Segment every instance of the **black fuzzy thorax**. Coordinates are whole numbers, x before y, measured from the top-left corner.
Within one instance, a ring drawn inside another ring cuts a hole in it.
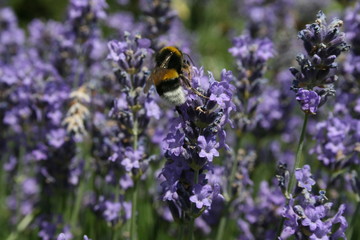
[[[173,54],[172,56],[171,56],[166,68],[171,69],[175,69],[179,74],[182,70],[183,56],[181,55],[175,54],[170,49],[166,49],[162,51],[158,53],[157,52],[155,59],[157,68],[158,67],[160,67],[166,58],[171,54]]]

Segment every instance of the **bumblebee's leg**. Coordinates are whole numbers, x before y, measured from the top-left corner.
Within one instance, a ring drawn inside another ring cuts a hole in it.
[[[206,96],[205,96],[197,90],[191,86],[189,79],[182,75],[180,75],[180,77],[183,82],[185,86],[197,95],[203,98],[208,99],[210,98]]]
[[[206,110],[204,110],[202,106],[199,106],[195,108],[195,110],[200,112],[206,114],[210,111]]]
[[[192,87],[188,78],[187,78],[182,74],[181,73],[180,78],[183,82],[186,87],[186,88],[191,89]]]

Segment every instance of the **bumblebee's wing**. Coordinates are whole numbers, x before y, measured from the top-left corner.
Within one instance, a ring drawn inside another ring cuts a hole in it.
[[[169,66],[167,66],[169,62],[171,57],[173,54],[173,52],[170,52],[163,61],[159,67],[162,68],[166,68]]]
[[[152,72],[148,79],[147,78],[146,84],[144,88],[144,93],[148,93],[149,90],[151,86],[157,78],[160,78],[163,73],[164,72],[160,70],[162,69],[166,69],[171,57],[173,54],[173,52],[170,52],[166,57],[159,67],[156,67]]]
[[[154,70],[146,81],[145,87],[144,87],[143,91],[146,95],[148,93],[150,89],[153,84],[154,81],[153,80],[155,76],[155,71],[157,70]]]
[[[169,70],[169,69],[164,68],[156,67],[153,71],[148,79],[147,78],[146,84],[144,88],[144,93],[147,93],[153,83],[156,87],[156,85],[163,80],[164,76]]]

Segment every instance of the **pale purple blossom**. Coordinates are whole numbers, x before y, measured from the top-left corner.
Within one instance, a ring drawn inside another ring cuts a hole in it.
[[[305,165],[300,169],[296,169],[295,172],[295,177],[298,182],[298,186],[305,189],[310,192],[312,188],[312,187],[315,183],[314,179],[312,179],[312,178],[309,165]]]
[[[140,162],[139,162],[142,158],[143,152],[140,150],[134,150],[130,147],[126,147],[128,148],[125,150],[124,156],[125,156],[121,162],[121,163],[124,167],[126,171],[131,171],[131,170],[136,168],[137,170],[140,166]]]
[[[198,184],[196,184],[193,191],[194,195],[193,195],[189,198],[191,202],[195,203],[196,207],[199,209],[203,208],[204,207],[210,207],[211,205],[211,200],[209,197],[211,196],[212,192],[212,187],[209,185],[202,186]]]
[[[319,106],[321,97],[314,91],[300,88],[296,94],[296,100],[300,103],[301,107],[302,110],[307,113],[316,114]]]
[[[105,210],[103,214],[106,221],[111,222],[117,220],[120,214],[121,206],[122,205],[118,202],[105,201]]]
[[[213,158],[214,157],[218,157],[219,155],[219,153],[216,148],[219,146],[219,142],[218,144],[214,139],[209,139],[208,142],[204,136],[199,136],[197,140],[198,140],[198,145],[201,149],[200,153],[199,151],[199,156],[202,157],[207,158],[208,161],[212,162]]]

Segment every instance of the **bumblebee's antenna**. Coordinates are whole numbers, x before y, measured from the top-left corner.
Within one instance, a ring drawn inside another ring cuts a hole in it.
[[[187,55],[188,60],[189,59],[193,66],[195,66],[195,65],[192,59],[189,54],[185,53],[183,53],[186,57]]]

